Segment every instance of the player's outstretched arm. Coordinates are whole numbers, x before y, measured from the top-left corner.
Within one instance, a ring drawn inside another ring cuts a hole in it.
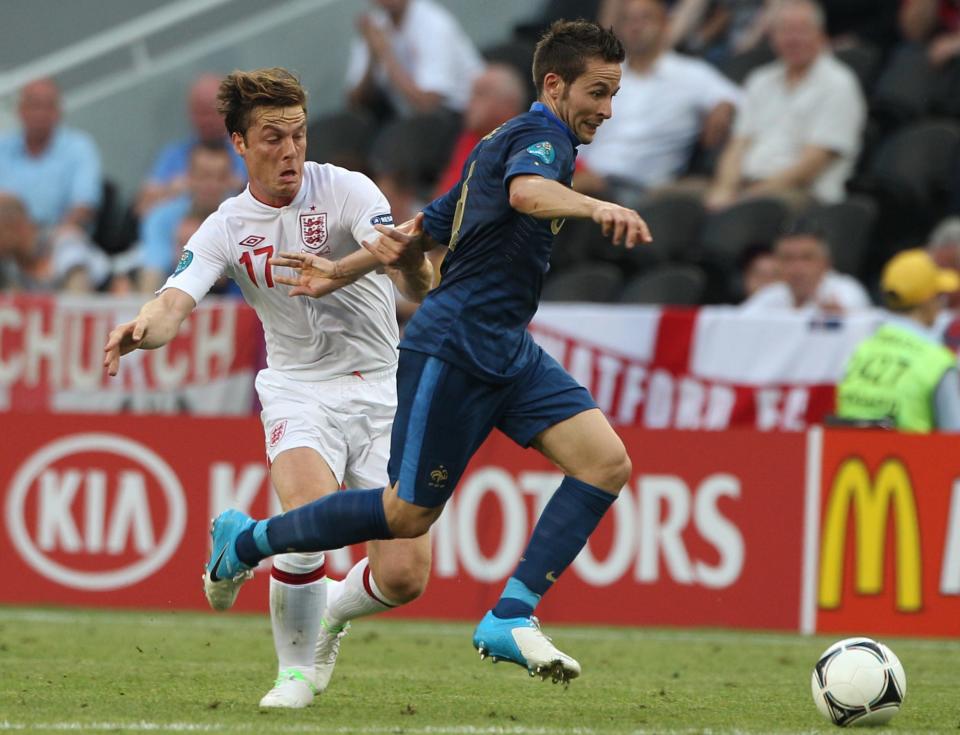
[[[623,244],[630,249],[638,244],[653,242],[648,226],[636,211],[610,202],[606,202],[581,194],[554,180],[534,175],[519,175],[511,179],[509,191],[510,206],[518,211],[540,219],[570,218],[589,218],[601,225],[604,235],[611,236],[614,244]]]
[[[185,292],[175,288],[169,288],[143,306],[134,320],[117,326],[111,331],[104,347],[104,366],[111,377],[118,373],[120,357],[138,349],[156,349],[166,344],[175,337],[183,320],[190,314],[196,304],[193,298]]]
[[[376,269],[381,264],[374,256],[361,249],[337,261],[333,261],[307,253],[282,252],[271,258],[269,262],[273,266],[287,267],[298,271],[293,275],[273,274],[274,281],[291,287],[288,295],[292,297],[304,295],[316,298],[324,296],[352,283],[364,275]]]
[[[421,211],[415,217],[396,228],[376,226],[381,235],[374,243],[363,242],[364,247],[386,267],[386,272],[403,296],[410,301],[421,302],[433,285],[434,275],[433,263],[425,256],[425,252],[438,246],[423,230],[423,215]]]

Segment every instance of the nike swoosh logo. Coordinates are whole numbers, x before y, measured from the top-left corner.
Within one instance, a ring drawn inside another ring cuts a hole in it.
[[[210,577],[211,581],[222,581],[218,578],[216,573],[220,562],[225,554],[227,548],[225,544],[221,549],[220,553],[217,556],[212,562],[212,566],[207,569],[209,569]]]

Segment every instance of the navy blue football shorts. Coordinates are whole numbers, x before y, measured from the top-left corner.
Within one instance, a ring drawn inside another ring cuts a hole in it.
[[[538,355],[515,379],[503,385],[486,382],[443,360],[423,353],[401,349],[397,376],[398,406],[393,426],[388,471],[391,484],[399,482],[399,498],[423,507],[436,507],[445,503],[454,490],[470,459],[493,429],[497,428],[521,446],[526,447],[544,430],[579,413],[596,408],[596,404],[587,390],[573,379],[556,360],[538,348]]]

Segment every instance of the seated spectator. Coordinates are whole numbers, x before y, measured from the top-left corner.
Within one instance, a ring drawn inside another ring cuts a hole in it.
[[[221,78],[212,74],[204,74],[197,78],[191,86],[188,97],[188,114],[193,131],[188,137],[171,142],[162,148],[155,160],[147,180],[140,191],[136,207],[137,213],[141,217],[158,202],[183,194],[188,189],[188,172],[192,150],[199,144],[223,144],[231,155],[235,189],[239,189],[246,178],[246,171],[241,157],[234,151],[225,127],[222,115],[217,110],[217,95]]]
[[[940,222],[929,235],[926,251],[938,267],[960,274],[960,217],[952,216]],[[946,308],[940,314],[934,326],[934,332],[943,335],[945,341],[955,350],[960,346],[960,290],[946,295]]]
[[[0,193],[0,289],[18,291],[50,291],[61,290],[77,293],[88,292],[104,284],[110,276],[110,262],[106,255],[96,247],[77,225],[65,225],[55,228],[41,228],[32,220],[24,203],[14,196]]]
[[[742,308],[755,313],[785,310],[824,315],[839,315],[870,307],[871,302],[864,288],[855,278],[832,270],[830,252],[826,237],[813,225],[801,223],[779,237],[773,249],[783,281],[762,287],[743,303]]]
[[[362,37],[355,40],[352,46],[346,81],[349,105],[353,108],[367,110],[380,119],[432,112],[442,108],[461,113],[466,106],[472,80],[482,71],[483,61],[472,42],[449,11],[431,0],[374,0],[378,7],[358,17],[358,28]]]
[[[955,0],[903,0],[900,8],[899,25],[902,36],[909,42],[900,48],[891,61],[891,67],[896,66],[913,69],[919,72],[909,76],[918,84],[924,84],[923,93],[930,111],[941,114],[960,115],[960,27],[960,4]]]
[[[766,9],[772,3],[768,0],[678,0],[674,5],[671,13],[668,43],[673,46],[704,57],[718,64],[735,55],[744,53],[753,49],[762,41],[767,29]]]
[[[94,140],[86,133],[61,125],[60,93],[57,85],[51,79],[42,79],[25,85],[19,96],[18,113],[22,126],[20,130],[0,136],[0,190],[14,195],[23,202],[33,223],[43,228],[70,226],[85,228],[91,226],[102,197],[101,161]]]
[[[960,54],[960,5],[954,0],[902,0],[899,19],[900,30],[905,39],[912,42],[926,44],[930,64],[939,68]]]
[[[705,149],[718,148],[727,138],[741,94],[739,88],[704,61],[680,55],[665,49],[668,27],[665,0],[624,0],[615,28],[626,50],[620,89],[614,101],[614,115],[600,126],[592,143],[581,148],[579,156],[584,168],[576,176],[576,188],[586,193],[601,193],[630,206],[645,190],[672,182],[686,169],[698,140]]]
[[[769,285],[781,282],[782,278],[779,262],[771,247],[765,244],[758,244],[746,248],[739,258],[739,270],[744,299],[750,298],[761,289]]]
[[[845,198],[844,186],[859,153],[866,116],[866,104],[856,76],[827,50],[822,8],[812,0],[784,0],[774,8],[771,20],[772,42],[779,60],[754,71],[747,80],[745,101],[736,120],[733,139],[725,146],[705,202],[712,209],[724,208],[746,196],[778,196],[799,212],[812,198],[824,203],[835,203]]]
[[[525,82],[514,68],[505,64],[494,63],[487,66],[474,82],[464,116],[464,127],[456,142],[447,166],[439,178],[435,194],[440,197],[459,181],[464,163],[472,150],[482,137],[515,116],[523,112],[527,102]]]
[[[141,222],[140,242],[141,266],[139,281],[139,290],[150,293],[156,291],[172,271],[180,255],[182,245],[177,238],[178,229],[184,220],[197,218],[201,221],[217,209],[222,202],[235,191],[235,181],[232,170],[231,150],[218,141],[214,143],[196,145],[190,155],[187,182],[187,191],[175,198],[161,203],[152,209]]]

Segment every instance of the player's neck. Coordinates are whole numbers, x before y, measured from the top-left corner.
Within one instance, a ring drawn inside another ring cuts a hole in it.
[[[261,189],[252,180],[249,185],[250,192],[254,199],[267,206],[275,208],[281,208],[289,205],[295,199],[299,189],[291,195],[287,196],[281,196],[273,195]]]

